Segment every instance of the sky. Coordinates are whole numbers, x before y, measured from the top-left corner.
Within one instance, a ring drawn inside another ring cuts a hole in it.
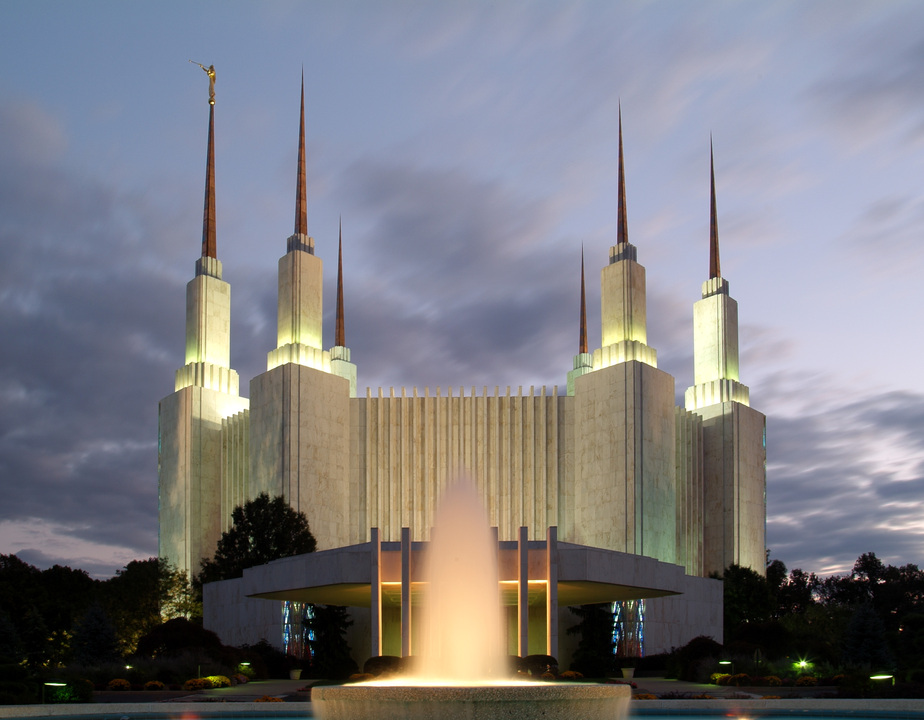
[[[752,406],[767,414],[767,543],[772,557],[808,572],[844,573],[867,551],[894,565],[924,562],[924,385],[920,321],[924,292],[924,4],[892,1],[709,2],[316,0],[312,2],[157,2],[6,0],[0,7],[0,548],[42,568],[64,563],[102,577],[157,552],[157,406],[184,360],[185,288],[200,252],[209,80],[191,60],[216,67],[217,252],[232,290],[232,361],[244,392],[275,344],[276,264],[293,229],[300,79],[305,82],[309,229],[325,267],[325,347],[332,345],[338,226],[342,217],[347,344],[358,367],[360,392],[367,387],[563,385],[578,344],[580,256],[586,257],[589,342],[600,345],[599,275],[616,237],[618,114],[622,109],[629,237],[648,273],[648,341],[675,380],[678,402],[692,381],[692,307],[708,274],[710,137],[714,145],[722,271],[739,306],[742,382],[750,387]]]

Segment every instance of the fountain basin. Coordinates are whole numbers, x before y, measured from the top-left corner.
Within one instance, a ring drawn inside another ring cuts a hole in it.
[[[312,708],[321,720],[356,720],[360,718],[379,720],[419,720],[427,717],[436,720],[525,720],[535,718],[546,720],[612,720],[626,716],[632,689],[627,685],[529,683],[514,685],[453,686],[397,685],[393,686],[367,685],[323,686],[312,689]]]

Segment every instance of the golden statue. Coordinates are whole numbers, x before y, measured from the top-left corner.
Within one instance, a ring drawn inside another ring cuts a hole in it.
[[[216,72],[213,64],[208,67],[206,67],[200,63],[190,60],[188,61],[197,65],[205,71],[209,78],[209,104],[214,106],[215,100],[215,88]]]

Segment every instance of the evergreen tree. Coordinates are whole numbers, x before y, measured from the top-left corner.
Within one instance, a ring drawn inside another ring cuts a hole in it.
[[[345,637],[346,630],[354,624],[345,607],[332,605],[314,605],[313,610],[304,621],[309,637],[308,643],[311,653],[311,673],[313,677],[336,680],[345,679],[351,674],[357,672],[357,665],[351,656],[351,649]]]
[[[258,497],[234,509],[232,516],[233,525],[230,530],[222,534],[213,559],[202,559],[200,572],[195,581],[198,586],[212,581],[241,577],[245,569],[278,559],[315,551],[316,543],[304,513],[294,510],[281,495],[271,499],[266,493],[261,493]]]
[[[46,665],[48,661],[49,641],[49,630],[41,614],[33,607],[26,611],[22,622],[19,627],[19,634],[24,650],[24,655],[27,666],[34,669]]]
[[[611,604],[605,603],[569,607],[569,610],[580,618],[580,622],[566,630],[568,635],[575,635],[579,634],[581,638],[572,659],[571,669],[580,672],[587,677],[604,677],[610,675],[616,668],[615,650],[616,642],[614,638],[615,618]]]
[[[74,660],[79,664],[87,666],[97,666],[119,659],[118,642],[115,629],[105,612],[99,604],[92,604],[75,628],[72,644]]]
[[[844,638],[843,660],[846,666],[871,670],[884,670],[892,667],[893,660],[886,641],[885,627],[871,605],[863,604],[856,609],[847,626]]]

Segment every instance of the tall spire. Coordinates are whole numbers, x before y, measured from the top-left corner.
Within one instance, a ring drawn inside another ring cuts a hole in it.
[[[710,279],[721,277],[720,266],[718,234],[715,184],[714,161],[714,154],[712,142],[712,138],[710,136],[710,160],[711,194],[710,233],[710,242],[709,275]]]
[[[210,103],[207,154],[207,162],[203,219],[202,250],[202,257],[217,258],[215,197],[214,164],[214,99]]]
[[[581,265],[581,291],[580,314],[580,326],[579,353],[588,353],[586,314],[585,274],[584,271],[584,250],[582,244]]]
[[[617,229],[617,244],[628,243],[628,237],[626,207],[625,178],[624,167],[622,126],[621,115],[621,102],[619,108],[619,129],[618,174],[618,206]]]
[[[337,290],[336,313],[335,346],[345,347],[344,311],[343,304],[343,282],[342,259],[342,218],[341,216],[340,225],[338,259],[338,269]]]
[[[302,69],[300,123],[298,155],[295,225],[294,234],[299,235],[308,235],[307,223],[306,178],[305,147],[305,120],[304,97],[304,72]]]

